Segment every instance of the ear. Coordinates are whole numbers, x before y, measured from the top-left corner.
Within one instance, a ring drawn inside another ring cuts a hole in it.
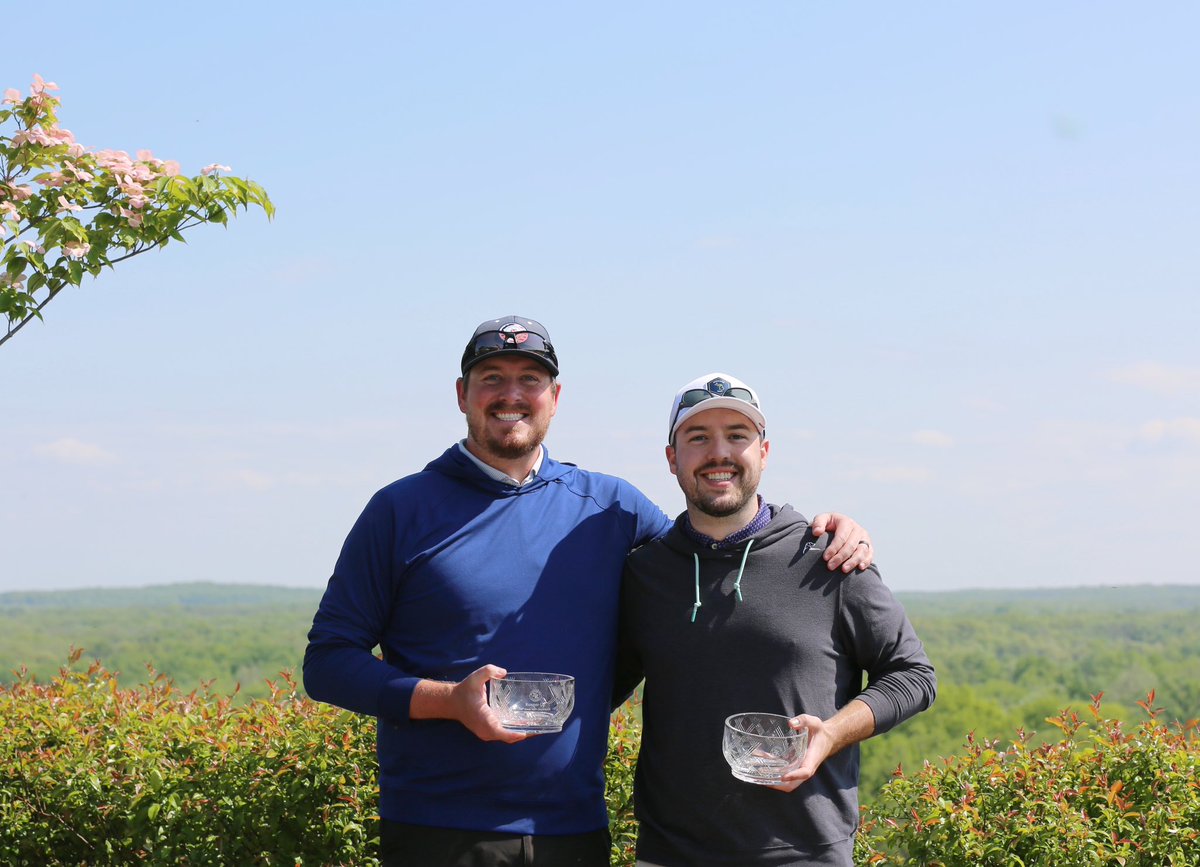
[[[676,454],[675,448],[671,445],[667,445],[665,448],[665,453],[668,463],[670,471],[673,474],[678,475],[677,471]]]
[[[559,400],[562,389],[561,383],[556,379],[552,380],[553,398],[553,402],[551,410],[551,414],[552,418],[556,414]]]
[[[466,396],[466,383],[464,377],[459,377],[456,381],[456,391],[459,409],[464,415],[467,411]]]
[[[769,440],[761,439],[761,443],[760,448],[762,469],[765,469],[767,465],[770,446]]]

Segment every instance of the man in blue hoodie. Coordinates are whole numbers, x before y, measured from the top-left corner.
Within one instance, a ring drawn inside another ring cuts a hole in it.
[[[560,395],[558,358],[545,328],[534,320],[513,316],[482,322],[465,346],[456,388],[468,435],[423,469],[376,492],[348,535],[313,623],[304,662],[304,686],[311,697],[378,718],[381,834],[385,865],[608,865],[609,853],[603,770],[614,676],[620,574],[628,552],[667,533],[672,521],[628,482],[554,461],[542,445]],[[576,708],[560,733],[535,737],[504,729],[487,705],[486,683],[510,670],[563,672],[576,676]],[[850,570],[871,562],[870,545],[862,529],[847,517],[820,516],[835,532],[828,568]]]

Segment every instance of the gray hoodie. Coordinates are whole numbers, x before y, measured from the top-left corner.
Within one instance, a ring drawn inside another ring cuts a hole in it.
[[[848,575],[829,571],[821,557],[827,537],[814,538],[805,519],[788,505],[772,508],[772,521],[761,532],[729,548],[704,547],[681,529],[682,514],[666,537],[637,549],[627,560],[622,593],[622,655],[617,684],[630,688],[644,673],[643,735],[635,782],[635,806],[640,825],[638,857],[659,865],[795,865],[832,844],[850,841],[857,826],[858,746],[828,758],[814,777],[789,794],[739,781],[732,776],[721,749],[724,718],[736,712],[762,711],[789,715],[808,713],[827,720],[852,699],[862,699],[874,712],[877,735],[931,705],[937,688],[934,671],[908,619],[874,567]]]

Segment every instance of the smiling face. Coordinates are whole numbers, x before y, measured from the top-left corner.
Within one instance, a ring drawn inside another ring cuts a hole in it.
[[[691,414],[678,429],[674,443],[666,448],[668,463],[686,498],[690,515],[697,529],[720,539],[751,521],[759,508],[756,495],[762,472],[766,465],[769,447],[749,418],[736,410],[718,408]],[[718,537],[700,526],[718,526],[729,531]]]
[[[560,388],[545,366],[527,357],[509,354],[480,362],[469,370],[467,379],[460,378],[457,383],[459,409],[466,414],[468,427],[467,448],[486,463],[521,480],[532,467],[556,409]]]

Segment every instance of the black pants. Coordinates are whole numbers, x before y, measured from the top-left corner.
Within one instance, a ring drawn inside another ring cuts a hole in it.
[[[509,834],[496,832],[481,832],[414,825],[381,820],[381,860],[383,867],[609,867],[611,842],[608,830],[601,830],[584,834],[558,836]]]

